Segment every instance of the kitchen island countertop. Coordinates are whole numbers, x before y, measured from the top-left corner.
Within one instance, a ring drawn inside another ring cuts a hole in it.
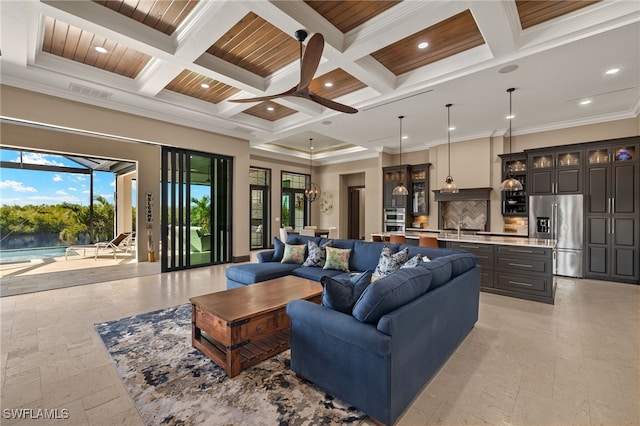
[[[550,248],[555,248],[556,241],[552,239],[543,239],[529,238],[526,236],[511,236],[481,235],[469,235],[461,234],[459,237],[456,232],[446,231],[440,231],[437,236],[438,241],[447,241],[482,244],[508,245],[537,247]],[[407,239],[419,239],[421,233],[413,233],[410,231],[404,234]],[[398,233],[375,233],[374,235],[385,237]]]

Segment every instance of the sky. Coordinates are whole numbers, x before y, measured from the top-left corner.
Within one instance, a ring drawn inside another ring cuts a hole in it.
[[[84,174],[38,171],[22,169],[0,168],[0,205],[25,205],[58,204],[64,202],[83,205],[89,205],[90,188],[90,180],[89,175]],[[109,172],[94,172],[94,198],[99,195],[104,197],[108,202],[113,203],[115,186],[114,174]],[[62,156],[27,152],[23,152],[23,162],[32,164],[80,167],[80,165]],[[19,162],[19,152],[0,148],[0,161]]]

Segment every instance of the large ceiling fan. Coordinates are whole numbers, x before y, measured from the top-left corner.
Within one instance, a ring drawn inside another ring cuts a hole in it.
[[[288,96],[294,96],[308,99],[329,108],[340,112],[349,113],[358,113],[357,109],[351,107],[320,96],[312,92],[308,87],[311,82],[318,67],[324,46],[324,37],[319,33],[314,34],[309,41],[303,55],[302,52],[302,44],[308,35],[305,30],[297,30],[295,35],[300,44],[300,63],[301,61],[300,80],[298,85],[282,93],[273,95],[253,98],[228,100],[231,102],[246,103],[263,101]]]

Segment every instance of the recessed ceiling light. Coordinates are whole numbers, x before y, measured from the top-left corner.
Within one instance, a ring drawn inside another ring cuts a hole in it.
[[[423,49],[427,48],[429,45],[429,43],[427,42],[421,42],[418,46],[418,48]]]
[[[607,76],[608,75],[612,75],[617,73],[621,70],[618,68],[613,68],[606,71]]]
[[[515,118],[515,115],[510,115],[506,116],[506,119],[509,120]]]
[[[331,82],[327,82],[323,85],[326,87],[332,87],[333,85],[333,83]]]
[[[587,105],[591,103],[593,101],[588,99],[586,100],[584,100],[580,102],[580,105]]]
[[[450,126],[448,130],[450,131],[454,131],[456,128],[454,126]]]
[[[107,49],[101,46],[95,46],[94,48],[97,52],[102,53],[107,53],[108,51]]]
[[[266,110],[270,111],[274,111],[274,107],[270,106],[266,108],[268,109]]]
[[[207,89],[210,88],[210,85],[206,83],[202,83],[200,84],[201,88]]]
[[[316,148],[313,146],[311,146],[310,149],[313,150]]]
[[[498,72],[504,74],[512,72],[518,69],[519,67],[518,65],[514,64],[510,65],[508,65],[498,70]]]
[[[402,136],[403,141],[404,140],[408,139],[408,136],[404,135],[406,136]]]

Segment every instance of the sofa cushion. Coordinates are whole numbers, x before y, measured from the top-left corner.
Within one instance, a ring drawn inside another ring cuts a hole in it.
[[[450,262],[452,267],[451,278],[452,279],[471,269],[476,266],[477,262],[476,256],[467,252],[462,253],[458,253],[449,255],[441,258]]]
[[[424,262],[419,265],[420,267],[431,271],[432,278],[429,290],[432,290],[443,285],[451,279],[452,263],[444,258],[447,256],[443,257],[437,258],[432,261],[428,262]]]
[[[311,267],[307,267],[303,266],[295,269],[291,272],[291,274],[299,277],[312,280],[320,283],[322,276],[330,276],[332,277],[344,274],[344,272],[336,270],[330,270],[321,268]]]
[[[394,254],[389,246],[384,246],[379,257],[378,263],[373,274],[375,276],[380,277],[388,275],[399,269],[402,264],[408,259],[408,248],[403,249]]]
[[[326,260],[325,264],[323,268],[349,272],[349,259],[352,249],[344,249],[332,247],[326,247]]]
[[[356,302],[353,308],[353,316],[361,322],[372,323],[376,323],[384,315],[402,306],[428,291],[431,281],[431,272],[423,268],[405,268],[397,271],[389,275],[379,279],[368,286],[364,292]]]
[[[306,246],[308,241],[311,240],[317,243],[318,244],[320,244],[321,238],[322,237],[315,237],[296,234],[288,234],[287,240],[286,243],[296,245],[304,245]]]
[[[304,262],[305,254],[305,244],[297,245],[289,244],[285,244],[285,248],[283,256],[281,262],[284,263],[302,264]]]
[[[331,309],[344,313],[351,314],[354,305],[360,296],[371,282],[372,271],[367,271],[359,274],[355,274],[351,279],[338,279],[326,276],[321,278],[321,282],[323,286],[322,304]]]
[[[264,263],[253,263],[231,266],[226,269],[226,277],[230,280],[244,284],[251,284],[277,278],[288,275],[295,269],[299,267],[299,265],[293,264],[285,264],[277,262],[268,262]]]
[[[323,267],[325,263],[326,259],[326,247],[331,246],[332,240],[327,241],[323,244],[318,244],[312,240],[308,240],[307,245],[307,255],[306,259],[303,264],[303,266],[316,267]]]
[[[376,268],[378,260],[385,244],[381,242],[375,242],[355,241],[354,248],[350,258],[350,269],[354,271],[363,271],[370,270],[372,271]]]
[[[278,237],[274,237],[274,252],[272,256],[271,261],[277,262],[281,262],[282,259],[284,254],[285,244]]]

